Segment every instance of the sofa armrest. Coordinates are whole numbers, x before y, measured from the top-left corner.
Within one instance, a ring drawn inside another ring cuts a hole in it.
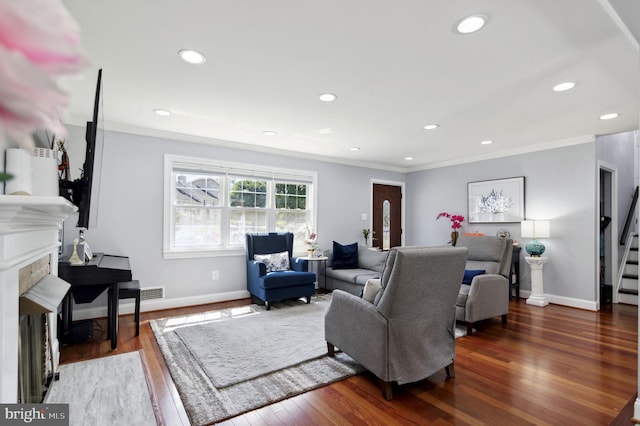
[[[299,272],[308,272],[308,260],[307,260],[303,258],[296,257],[292,257],[290,260],[290,269]]]
[[[496,316],[506,314],[508,311],[510,286],[507,278],[498,274],[484,274],[473,277],[469,291],[465,308],[467,321],[471,322]]]

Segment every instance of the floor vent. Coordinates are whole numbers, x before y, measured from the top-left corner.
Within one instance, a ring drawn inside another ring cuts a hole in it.
[[[141,299],[142,301],[147,300],[160,299],[164,299],[164,287],[151,287],[149,288],[142,288],[141,291]]]

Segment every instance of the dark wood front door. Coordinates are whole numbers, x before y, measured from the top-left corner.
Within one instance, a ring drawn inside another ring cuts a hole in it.
[[[401,213],[402,191],[400,186],[387,185],[383,184],[373,184],[373,204],[372,208],[373,214],[373,226],[372,245],[383,250],[387,250],[393,247],[401,245],[402,238],[401,217]]]

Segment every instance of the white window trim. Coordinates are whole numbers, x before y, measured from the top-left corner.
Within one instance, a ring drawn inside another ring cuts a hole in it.
[[[199,170],[203,171],[222,170],[233,174],[237,173],[247,176],[254,174],[261,177],[269,176],[273,178],[292,179],[297,178],[301,181],[309,182],[313,186],[312,197],[312,203],[313,229],[316,230],[318,205],[317,201],[318,193],[318,174],[314,171],[281,168],[245,163],[232,162],[170,154],[164,154],[164,192],[163,243],[163,259],[179,259],[236,256],[245,256],[245,248],[195,249],[187,249],[179,250],[171,248],[170,231],[172,224],[172,189],[173,185],[172,176],[174,165],[183,163],[187,169],[192,169],[195,173]]]

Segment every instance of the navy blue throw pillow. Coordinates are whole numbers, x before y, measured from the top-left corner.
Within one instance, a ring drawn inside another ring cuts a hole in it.
[[[471,284],[473,278],[477,275],[485,274],[486,270],[466,270],[465,269],[462,283],[465,284]]]
[[[354,269],[358,267],[358,246],[357,242],[352,244],[346,245],[342,245],[334,241],[333,242],[333,252],[332,265],[331,265],[333,269]]]

